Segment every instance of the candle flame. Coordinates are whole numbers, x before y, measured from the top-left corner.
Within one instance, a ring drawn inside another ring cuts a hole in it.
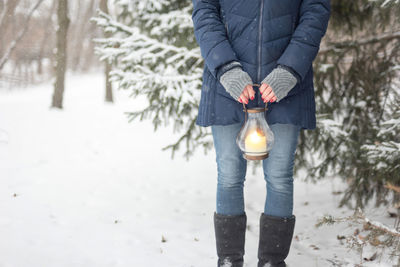
[[[261,137],[260,135],[257,131],[253,131],[255,132],[251,133],[249,137],[250,137],[251,142],[256,143],[262,142],[261,141]]]

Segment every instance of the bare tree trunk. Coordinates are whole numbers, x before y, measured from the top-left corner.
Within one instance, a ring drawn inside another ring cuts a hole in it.
[[[70,21],[68,17],[68,0],[58,0],[58,7],[57,11],[58,21],[58,27],[56,35],[57,39],[56,44],[57,48],[56,57],[56,80],[55,84],[53,97],[52,102],[52,107],[56,107],[62,109],[65,75],[67,64],[67,56],[66,52],[67,44],[67,34]]]
[[[111,66],[109,63],[105,63],[105,74],[106,90],[105,101],[108,102],[113,102],[113,96],[112,85],[110,80],[110,76]]]
[[[87,56],[83,48],[84,48],[84,44],[85,36],[87,36],[89,32],[88,29],[88,25],[92,25],[90,23],[90,18],[93,17],[95,0],[91,0],[87,6],[85,11],[81,17],[78,25],[77,30],[76,38],[74,38],[74,56],[72,61],[72,65],[73,69],[78,69],[83,61],[82,58]]]
[[[9,26],[11,19],[14,15],[16,7],[19,4],[20,0],[9,0],[2,3],[2,10],[0,14],[0,36],[5,36],[9,29]],[[5,53],[4,48],[9,44],[9,40],[6,40],[6,38],[0,38],[0,54],[4,54]]]
[[[7,61],[8,61],[9,57],[16,47],[19,42],[25,34],[27,31],[29,27],[29,22],[34,12],[40,5],[44,0],[38,0],[34,7],[32,8],[28,14],[25,22],[24,27],[18,34],[16,38],[12,41],[10,45],[4,53],[4,54],[0,59],[0,71],[4,66]]]
[[[106,61],[105,64],[105,74],[106,86],[106,90],[105,101],[108,102],[113,102],[112,84],[111,83],[109,77],[110,79],[111,64]],[[108,9],[107,0],[101,0],[100,4],[100,8],[103,12],[107,14],[109,13]],[[105,33],[105,37],[107,38],[111,36],[110,35],[109,33]]]
[[[0,34],[3,35],[4,35],[6,30],[8,27],[10,21],[14,14],[16,7],[20,1],[21,0],[8,0],[5,4],[3,9],[0,15]]]
[[[38,59],[38,67],[37,72],[40,76],[43,72],[43,65],[42,63],[45,51],[47,46],[48,36],[50,32],[52,29],[52,27],[48,26],[47,28],[46,26],[45,32],[41,41],[40,49]],[[51,25],[52,20],[52,16],[54,12],[56,5],[56,1],[53,1],[49,14],[46,20],[46,25]]]
[[[84,72],[85,71],[89,70],[93,63],[94,51],[94,42],[88,42],[87,46],[85,48],[85,56],[83,59],[83,63],[81,64],[81,68]],[[87,36],[88,36],[90,40],[94,40],[93,39],[98,37],[96,34],[96,24],[94,23],[90,23],[87,32],[88,32]]]

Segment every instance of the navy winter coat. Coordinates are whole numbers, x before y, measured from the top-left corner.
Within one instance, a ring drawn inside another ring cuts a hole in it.
[[[205,62],[200,102],[196,124],[200,126],[225,125],[244,121],[243,105],[233,98],[224,88],[217,78],[223,75],[219,71],[226,64],[232,61],[239,61],[254,82],[259,84],[277,65],[283,65],[293,72],[298,79],[297,85],[279,102],[269,103],[266,117],[269,124],[278,123],[286,123],[298,125],[305,129],[314,129],[316,125],[312,62],[315,58],[319,49],[321,39],[325,34],[330,14],[330,0],[193,0],[193,12],[192,17],[194,25],[196,39],[200,46],[201,52]],[[256,94],[255,100],[249,100],[248,108],[266,106],[260,96],[258,87],[254,87]]]

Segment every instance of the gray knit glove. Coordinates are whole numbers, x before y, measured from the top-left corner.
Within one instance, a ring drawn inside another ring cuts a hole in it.
[[[228,93],[236,100],[238,100],[245,87],[248,85],[252,85],[253,83],[251,78],[247,73],[243,71],[241,67],[235,67],[225,72],[220,78],[220,82]]]
[[[297,81],[296,77],[290,72],[283,68],[279,66],[273,70],[262,82],[263,83],[268,84],[272,89],[276,97],[278,102],[282,99],[287,96],[288,92],[296,85]]]

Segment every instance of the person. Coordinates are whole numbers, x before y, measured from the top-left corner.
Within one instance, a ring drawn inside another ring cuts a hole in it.
[[[213,215],[218,261],[217,266],[243,266],[245,236],[247,219],[244,203],[243,191],[247,163],[235,141],[237,135],[244,121],[243,103],[249,108],[268,106],[265,117],[275,136],[275,142],[267,158],[262,161],[264,178],[266,182],[266,196],[264,210],[260,215],[258,251],[258,266],[286,266],[285,260],[289,252],[293,235],[296,218],[293,212],[293,170],[296,147],[300,130],[316,128],[313,76],[312,63],[318,52],[321,40],[326,32],[330,15],[330,0],[281,0],[277,1],[261,0],[257,1],[231,0],[193,0],[193,11],[192,15],[195,37],[199,45],[204,64],[203,80],[196,124],[203,127],[211,126],[216,158],[218,176],[216,199],[216,210]],[[262,84],[259,88],[253,84]]]

